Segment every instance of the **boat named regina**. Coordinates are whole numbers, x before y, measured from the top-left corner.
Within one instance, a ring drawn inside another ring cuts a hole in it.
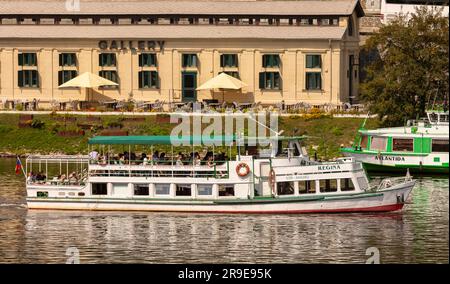
[[[185,156],[179,146],[173,147],[171,136],[125,136],[121,137],[94,137],[89,140],[89,156],[29,156],[26,161],[27,189],[27,204],[30,209],[103,210],[165,211],[176,212],[243,213],[297,213],[364,212],[394,211],[402,209],[415,183],[410,176],[383,180],[380,184],[371,187],[362,165],[351,158],[342,158],[332,162],[318,162],[310,160],[302,143],[302,137],[288,137],[280,136],[267,138],[269,146],[263,147],[250,146],[244,138],[222,136],[218,138],[225,147],[212,146],[213,152],[193,142],[204,142],[204,138],[198,139],[188,137],[183,145],[189,149],[190,155]],[[214,152],[218,149],[223,149],[219,155]],[[161,149],[171,153],[166,156]]]

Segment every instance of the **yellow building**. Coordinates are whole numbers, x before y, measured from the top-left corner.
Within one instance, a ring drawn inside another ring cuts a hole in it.
[[[306,102],[315,105],[329,103],[339,105],[347,102],[354,103],[358,91],[359,19],[364,15],[359,0],[254,1],[91,1],[60,1],[52,0],[30,1],[0,1],[0,101],[14,100],[29,101],[36,99],[45,104],[54,101],[85,100],[96,101],[125,100],[131,96],[138,101],[156,101],[174,102],[210,99],[222,100],[222,91],[194,91],[197,87],[223,71],[235,76],[248,85],[240,92],[226,92],[225,101],[248,102],[259,102],[265,104]],[[59,89],[59,85],[84,72],[92,72],[119,83],[119,87],[104,87],[88,93],[85,89]]]

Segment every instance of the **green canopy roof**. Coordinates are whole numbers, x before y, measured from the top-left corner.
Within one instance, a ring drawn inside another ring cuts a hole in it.
[[[177,146],[200,145],[213,145],[211,144],[219,145],[228,145],[234,142],[235,137],[230,135],[230,136],[161,136],[99,136],[90,138],[88,143],[91,145],[172,145]]]
[[[91,145],[172,145],[176,146],[205,145],[229,145],[238,140],[242,145],[249,141],[263,142],[267,142],[275,140],[281,141],[290,140],[296,140],[305,139],[307,136],[299,136],[291,137],[287,136],[269,137],[242,137],[237,139],[235,135],[215,136],[172,136],[166,135],[168,136],[99,136],[90,138],[88,143]]]

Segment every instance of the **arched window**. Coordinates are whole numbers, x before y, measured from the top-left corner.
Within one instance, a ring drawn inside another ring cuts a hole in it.
[[[353,18],[354,17],[350,16],[348,22],[348,34],[349,36],[353,36],[353,35],[354,31],[353,33],[354,27]]]

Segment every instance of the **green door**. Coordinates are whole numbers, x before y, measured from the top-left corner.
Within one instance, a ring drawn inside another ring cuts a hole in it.
[[[197,87],[197,72],[182,72],[182,101],[185,102],[189,102],[196,101],[196,97],[197,93],[196,89]]]

